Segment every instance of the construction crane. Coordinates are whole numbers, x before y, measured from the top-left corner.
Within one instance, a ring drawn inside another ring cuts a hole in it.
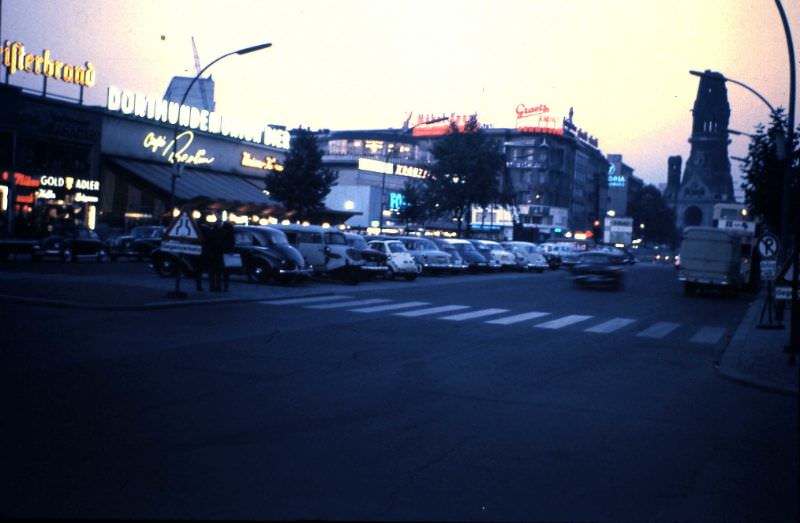
[[[213,100],[211,100],[208,91],[208,86],[206,82],[200,81],[199,80],[198,85],[203,103],[204,107],[207,107],[211,110],[213,110]],[[196,74],[200,74],[202,70],[201,61],[200,63],[199,55],[194,37],[192,36],[191,38]]]

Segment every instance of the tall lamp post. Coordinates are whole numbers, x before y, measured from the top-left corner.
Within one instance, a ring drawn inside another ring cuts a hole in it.
[[[174,167],[171,180],[170,200],[169,213],[174,212],[175,204],[176,181],[180,177],[183,164],[177,157],[177,138],[179,129],[180,117],[180,109],[184,104],[193,86],[200,77],[213,65],[223,59],[234,54],[239,55],[243,55],[247,54],[271,47],[272,43],[264,43],[224,54],[220,56],[201,69],[192,80],[186,90],[181,100],[179,107],[179,116],[173,129],[172,156]]]
[[[393,145],[390,151],[387,144],[387,152],[384,158],[384,164],[382,171],[380,201],[379,230],[378,234],[382,233],[384,222],[384,214],[385,210],[384,206],[385,198],[385,193],[386,169],[389,168],[389,160],[394,156],[396,148],[393,143]],[[408,128],[397,131],[391,137],[396,140],[402,135],[410,133],[417,127],[441,122],[450,119],[447,117],[442,117],[419,123]]]

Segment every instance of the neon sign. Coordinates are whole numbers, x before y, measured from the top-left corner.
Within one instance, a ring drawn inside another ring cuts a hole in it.
[[[290,149],[290,132],[278,127],[254,125],[232,118],[224,117],[218,113],[165,100],[161,97],[133,92],[109,86],[107,96],[107,110],[124,114],[210,133],[282,149]]]
[[[457,115],[452,112],[449,118],[439,122],[428,124],[426,122],[440,118],[433,115],[418,115],[417,119],[418,121],[416,125],[412,130],[412,136],[441,136],[451,131],[451,125],[455,125],[459,132],[463,132],[467,124],[475,115]]]
[[[405,204],[405,200],[402,193],[394,192],[389,192],[389,210],[398,210],[402,208]]]
[[[279,163],[275,157],[267,156],[262,160],[257,158],[247,151],[242,152],[241,166],[255,168],[265,170],[273,170],[279,172],[284,171],[284,165]]]
[[[547,114],[551,110],[544,104],[540,104],[532,107],[528,107],[521,103],[515,108],[516,118],[516,128],[518,132],[529,133],[545,133],[550,134],[563,135],[563,129],[558,127],[556,118]]]
[[[358,169],[364,171],[375,172],[383,174],[392,174],[402,176],[417,178],[424,178],[428,175],[428,171],[418,167],[400,164],[395,164],[367,158],[359,158],[358,165]]]
[[[206,165],[215,162],[215,157],[206,157],[207,149],[199,149],[192,153],[187,152],[194,139],[194,133],[191,131],[184,131],[177,135],[176,140],[168,140],[164,135],[157,135],[153,132],[147,133],[143,141],[143,147],[156,154],[160,153],[162,157],[166,157],[168,162],[172,164],[176,162],[192,165]]]
[[[24,45],[20,42],[13,42],[6,40],[2,48],[2,63],[10,76],[19,71],[55,79],[66,83],[80,85],[86,87],[91,87],[95,84],[96,74],[93,64],[87,61],[84,66],[68,64],[62,61],[53,59],[49,50],[44,50],[42,55],[26,53]]]

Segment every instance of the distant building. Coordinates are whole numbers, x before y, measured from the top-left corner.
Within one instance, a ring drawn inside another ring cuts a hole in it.
[[[196,81],[185,101],[185,105],[207,110],[212,113],[215,109],[214,86],[213,78],[201,78]],[[194,77],[188,77],[176,76],[172,78],[163,98],[172,102],[180,103]]]
[[[607,157],[609,163],[608,178],[608,198],[607,211],[614,211],[615,216],[628,216],[627,209],[632,196],[643,187],[643,181],[634,175],[634,169],[623,162],[621,154],[609,154]]]
[[[665,196],[666,201],[676,212],[676,225],[680,231],[687,226],[701,225],[712,226],[715,203],[735,203],[731,167],[728,154],[728,127],[730,112],[724,78],[721,74],[705,71],[706,76],[701,77],[693,110],[692,134],[689,140],[691,147],[690,155],[685,167],[682,179],[678,180],[681,160],[680,156],[670,157],[668,163],[668,178]]]

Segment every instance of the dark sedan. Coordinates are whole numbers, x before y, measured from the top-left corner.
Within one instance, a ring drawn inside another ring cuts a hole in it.
[[[79,258],[90,257],[100,262],[104,261],[108,252],[106,243],[101,239],[96,232],[85,227],[65,227],[42,239],[40,243],[34,246],[34,250],[32,255],[35,260],[48,256],[58,257],[67,262],[76,262]]]
[[[302,281],[309,278],[311,273],[299,251],[289,244],[285,234],[281,231],[270,227],[252,226],[235,226],[235,252],[239,255],[240,267],[230,267],[225,269],[235,274],[245,274],[250,281],[261,283],[273,281],[280,283],[288,283]],[[185,275],[194,277],[199,269],[201,260],[199,256],[178,256],[158,248],[153,251],[151,258],[153,267],[160,276],[167,277],[174,276],[176,267],[180,267]]]
[[[577,257],[576,262],[570,269],[573,281],[580,286],[596,285],[609,286],[620,290],[624,285],[625,269],[623,265],[612,255],[602,252],[588,252],[582,254]]]
[[[389,268],[387,261],[387,256],[383,253],[369,246],[364,236],[358,234],[345,232],[344,234],[348,245],[363,259],[363,263],[360,268],[360,271],[362,279],[371,279],[378,275],[384,276],[388,274]]]
[[[120,257],[131,257],[141,261],[149,257],[153,250],[161,245],[162,238],[164,230],[164,226],[139,226],[133,228],[128,235],[119,236],[110,240],[108,245],[109,251],[109,256],[113,262]]]

